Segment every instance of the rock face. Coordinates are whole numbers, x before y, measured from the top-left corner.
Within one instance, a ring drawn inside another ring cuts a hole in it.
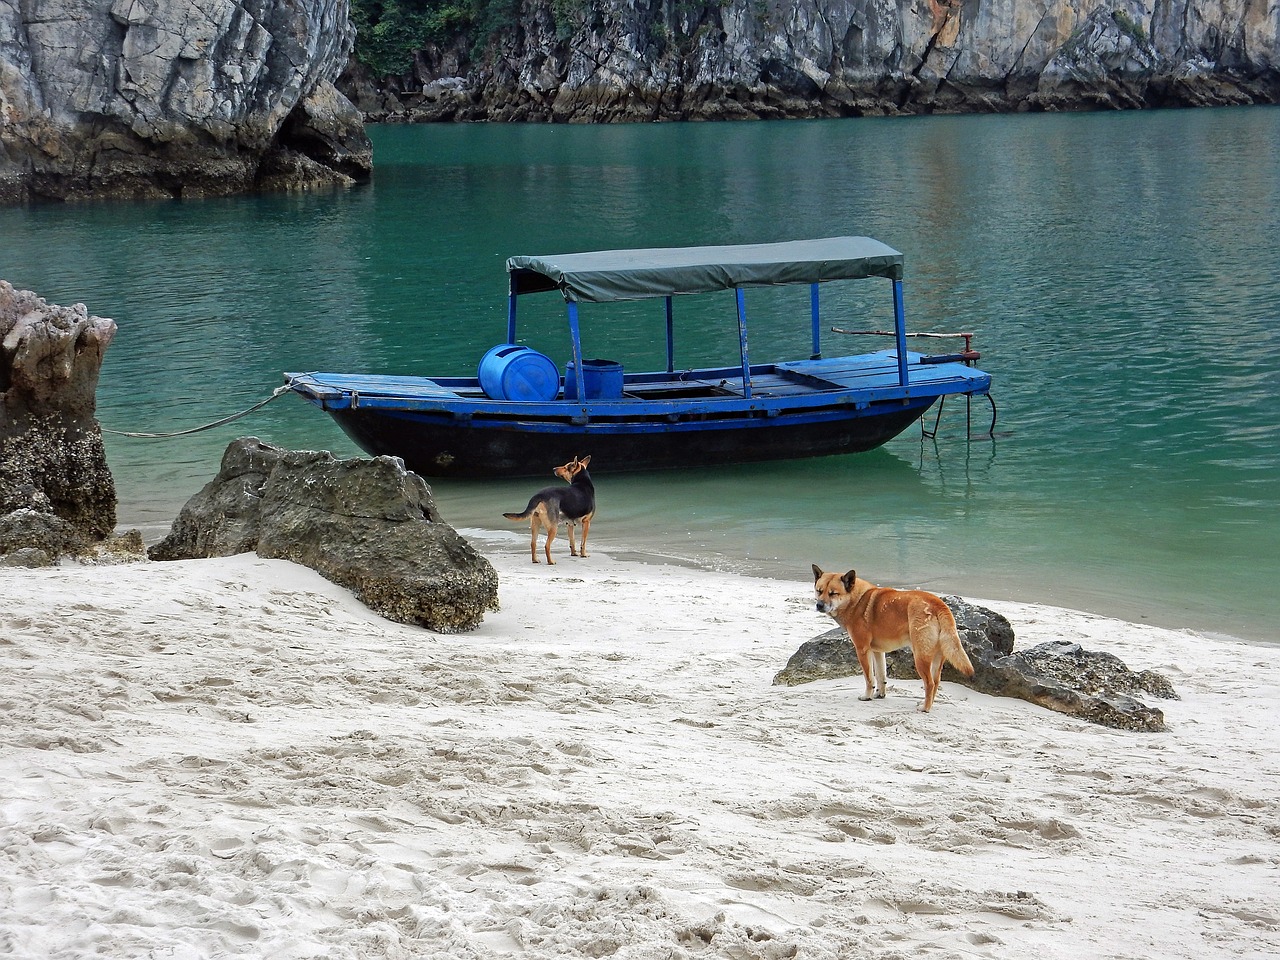
[[[486,610],[497,609],[497,576],[489,562],[440,518],[426,483],[394,457],[340,460],[325,452],[291,451],[243,437],[227,447],[218,475],[183,507],[168,536],[149,550],[151,560],[193,559],[256,551],[260,556],[288,560],[311,567],[330,580],[352,590],[359,599],[380,615],[398,622],[421,625],[440,632],[467,630],[479,625]]]
[[[942,675],[944,680],[964,684],[989,695],[1014,697],[1105,726],[1126,730],[1159,732],[1164,729],[1163,712],[1136,699],[1143,694],[1174,700],[1178,696],[1165,678],[1151,671],[1134,672],[1112,654],[1084,651],[1078,644],[1044,643],[1025,651],[1014,652],[1014,631],[1005,617],[952,596],[944,598],[955,616],[959,634],[975,670],[973,677],[965,677],[946,664]],[[862,675],[853,646],[842,628],[835,628],[803,644],[774,679],[774,683],[788,686],[817,680]],[[887,655],[887,672],[893,679],[918,680],[909,648]]]
[[[21,508],[0,515],[0,565],[36,567],[53,565],[61,556],[74,556],[82,554],[88,549],[91,541],[82,530],[53,513],[29,508]]]
[[[20,202],[33,198],[152,197],[222,195],[269,187],[348,183],[369,173],[372,152],[357,111],[331,85],[345,64],[355,38],[343,0],[0,0],[0,202]]]
[[[1144,0],[1017,0],[989,5],[940,0],[908,4],[882,0],[730,0],[713,4],[651,4],[644,0],[522,0],[517,26],[496,35],[479,61],[469,56],[475,35],[420,53],[412,73],[383,84],[354,71],[340,83],[370,119],[436,120],[471,119],[566,121],[820,117],[913,113],[1080,109],[1280,102],[1280,20],[1274,6],[1249,0],[1175,0],[1148,5]]]
[[[0,555],[21,549],[43,551],[48,559],[80,551],[112,534],[116,521],[116,494],[96,417],[96,388],[104,354],[117,330],[113,320],[89,315],[83,304],[66,307],[49,304],[32,292],[18,290],[0,279]]]

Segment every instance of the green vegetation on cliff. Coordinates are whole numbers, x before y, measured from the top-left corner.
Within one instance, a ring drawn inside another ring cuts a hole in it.
[[[520,0],[352,0],[351,18],[357,29],[354,56],[377,76],[382,77],[405,73],[410,69],[416,52],[430,45],[443,45],[469,33],[479,46],[499,31],[516,23]]]

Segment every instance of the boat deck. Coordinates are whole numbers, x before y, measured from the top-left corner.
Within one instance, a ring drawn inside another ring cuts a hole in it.
[[[751,400],[814,398],[842,392],[854,392],[868,399],[901,395],[896,351],[885,351],[869,354],[771,364],[751,368]],[[422,406],[459,401],[482,404],[487,400],[476,378],[435,378],[358,374],[316,373],[285,373],[294,390],[324,405],[380,405],[392,401]],[[625,377],[623,403],[717,398],[747,400],[740,366],[686,371],[630,374]],[[990,386],[990,377],[960,362],[912,353],[908,354],[909,394],[984,393]],[[550,403],[577,403],[562,394]],[[593,405],[608,401],[590,401]]]

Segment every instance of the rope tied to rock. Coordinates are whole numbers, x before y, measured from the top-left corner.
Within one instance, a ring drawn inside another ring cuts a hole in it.
[[[113,430],[105,427],[101,427],[103,433],[139,439],[165,439],[188,435],[214,428],[236,421],[260,409],[272,401],[290,390],[291,382],[277,388],[268,396],[244,410],[219,419],[209,423],[187,429],[166,433],[133,432]]]

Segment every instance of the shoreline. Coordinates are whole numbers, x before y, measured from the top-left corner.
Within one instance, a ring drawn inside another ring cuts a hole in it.
[[[1240,622],[1237,629],[1210,629],[1204,624],[1214,617],[1188,609],[1170,610],[1159,606],[1154,616],[1149,603],[1136,602],[1119,594],[1103,596],[1097,588],[1066,590],[1062,596],[1044,597],[1026,581],[1006,577],[989,579],[987,588],[975,592],[964,585],[937,578],[916,582],[898,582],[881,577],[882,585],[924,589],[942,595],[954,595],[987,606],[997,603],[1041,605],[1075,611],[1084,614],[1173,630],[1191,630],[1210,639],[1245,642],[1267,646],[1280,646],[1280,638],[1269,623]],[[818,561],[835,566],[842,562],[840,557],[815,556],[791,564],[777,557],[742,558],[731,561],[718,552],[659,550],[613,537],[599,524],[591,540],[613,557],[651,565],[671,565],[693,570],[759,578],[808,585],[810,563]],[[464,538],[487,544],[518,544],[521,550],[527,546],[527,533],[515,526],[477,526],[477,511],[466,511],[462,523],[451,522],[451,509],[457,503],[446,503],[444,519]],[[116,533],[138,528],[147,547],[169,534],[173,520],[160,520],[153,509],[146,514],[136,507],[122,508],[121,515],[129,519],[118,520]],[[172,507],[172,518],[177,518],[182,502]],[[557,542],[563,546],[563,529]]]
[[[0,941],[14,958],[96,953],[368,958],[394,956],[812,957],[937,955],[1010,958],[1263,956],[1280,952],[1280,912],[1274,903],[1280,774],[1279,647],[1224,641],[1033,604],[983,602],[1011,619],[1020,646],[1067,638],[1168,676],[1182,700],[1162,702],[1169,728],[1161,734],[1123,733],[945,682],[932,714],[916,713],[920,682],[891,681],[887,700],[862,704],[860,677],[775,688],[770,678],[802,642],[829,628],[802,584],[617,559],[606,551],[548,566],[528,563],[527,540],[477,544],[500,572],[502,608],[474,632],[443,636],[382,620],[309,569],[248,555],[210,560],[0,571],[7,597],[0,665],[9,679],[0,709],[0,897]]]

